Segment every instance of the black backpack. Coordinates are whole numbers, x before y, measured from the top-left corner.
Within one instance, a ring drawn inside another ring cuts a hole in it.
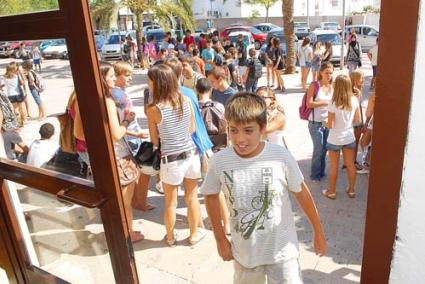
[[[249,76],[255,79],[258,79],[262,77],[263,73],[262,69],[263,67],[260,61],[256,58],[252,58],[250,61],[249,66]]]
[[[204,103],[198,103],[201,111],[201,115],[203,119],[207,132],[211,140],[214,145],[213,150],[216,151],[227,146],[227,122],[222,111],[217,108],[217,103],[212,101]]]

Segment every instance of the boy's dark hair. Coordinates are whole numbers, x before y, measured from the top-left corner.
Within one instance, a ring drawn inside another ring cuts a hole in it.
[[[186,33],[191,33],[191,31],[192,30],[188,29],[187,28]]]
[[[199,56],[200,52],[199,49],[195,48],[195,50],[194,48],[192,52],[193,56]]]
[[[191,56],[187,54],[184,54],[180,56],[179,57],[180,62],[185,63],[193,64],[191,63],[193,63],[193,59],[192,56]]]
[[[254,121],[258,123],[261,129],[265,127],[267,123],[267,107],[266,103],[264,99],[252,93],[248,92],[240,92],[230,97],[226,103],[225,110],[225,117],[228,123],[233,122],[237,124],[244,124],[249,123]]]
[[[39,131],[39,135],[40,133],[42,139],[50,139],[54,134],[55,130],[54,126],[50,123],[45,123],[40,127]]]
[[[212,39],[213,46],[214,44],[215,46],[218,42],[218,39],[214,39],[216,38]]]
[[[198,94],[204,94],[211,91],[212,87],[211,83],[208,79],[204,78],[201,78],[197,81],[196,86],[196,90]]]
[[[212,43],[212,41],[209,37],[206,41],[206,43]]]
[[[166,65],[167,65],[171,68],[178,79],[181,77],[182,73],[182,67],[183,69],[181,62],[176,58],[171,58],[166,61]]]
[[[162,54],[166,53],[167,49],[165,48],[161,48],[160,50],[160,54],[161,52]]]

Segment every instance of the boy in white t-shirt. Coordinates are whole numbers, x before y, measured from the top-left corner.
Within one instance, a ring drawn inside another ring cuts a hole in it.
[[[292,192],[309,219],[314,231],[314,249],[317,254],[322,255],[326,254],[326,243],[318,212],[295,159],[283,146],[266,143],[262,140],[267,122],[267,109],[265,101],[261,97],[248,93],[239,93],[230,98],[225,109],[225,116],[229,126],[229,137],[233,145],[217,153],[211,158],[208,171],[201,189],[205,197],[206,206],[217,244],[218,254],[226,261],[234,260],[234,283],[266,283],[266,277],[268,283],[302,283],[298,259],[299,254],[297,236],[288,192]],[[227,238],[221,222],[219,203],[219,191],[224,192],[230,213],[231,241]]]
[[[42,139],[38,139],[33,142],[30,147],[29,150],[26,163],[32,166],[36,167],[40,167],[44,164],[48,162],[55,154],[59,147],[58,143],[50,139],[54,135],[55,127],[50,123],[44,123],[40,128],[39,132]]]

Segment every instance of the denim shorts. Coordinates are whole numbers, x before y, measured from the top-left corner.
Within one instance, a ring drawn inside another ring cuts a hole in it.
[[[29,90],[31,91],[31,95],[33,96],[35,103],[36,101],[37,106],[40,106],[42,103],[40,93],[34,88]]]
[[[312,63],[310,62],[305,62],[305,66],[300,66],[303,68],[311,68],[312,67]]]
[[[355,149],[356,145],[356,144],[355,140],[354,142],[344,145],[335,145],[328,142],[326,146],[327,150],[332,151],[340,151],[344,148],[350,148]]]

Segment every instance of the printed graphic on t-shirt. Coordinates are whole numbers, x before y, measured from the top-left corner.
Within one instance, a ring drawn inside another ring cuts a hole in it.
[[[278,198],[278,194],[273,188],[273,168],[268,167],[262,168],[255,168],[239,170],[224,171],[224,182],[227,192],[228,201],[231,205],[230,217],[235,220],[234,230],[241,235],[244,239],[248,239],[255,230],[267,230],[267,221],[274,219],[273,208],[276,204]],[[259,190],[252,191],[253,185]],[[270,226],[274,222],[270,221]],[[261,180],[261,184],[257,183]]]

